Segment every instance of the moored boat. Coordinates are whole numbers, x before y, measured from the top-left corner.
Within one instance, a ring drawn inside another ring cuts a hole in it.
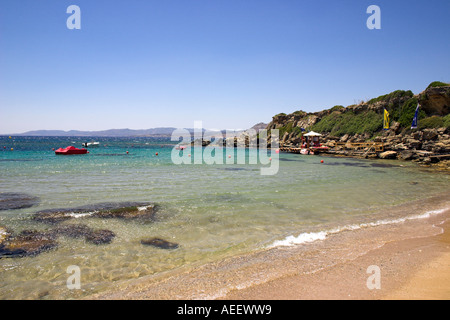
[[[101,144],[98,142],[85,142],[87,143],[82,143],[82,146],[85,147],[97,147]]]
[[[85,154],[89,151],[86,149],[80,149],[76,148],[73,146],[69,146],[65,148],[60,148],[56,150],[55,149],[55,154],[58,155],[64,155],[81,154]]]

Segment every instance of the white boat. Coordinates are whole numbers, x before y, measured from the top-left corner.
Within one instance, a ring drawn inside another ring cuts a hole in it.
[[[97,147],[101,144],[98,142],[85,142],[87,143],[82,143],[82,146],[85,147]]]

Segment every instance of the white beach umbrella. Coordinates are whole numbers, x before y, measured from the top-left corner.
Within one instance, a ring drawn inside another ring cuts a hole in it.
[[[322,136],[322,134],[312,131],[311,131],[308,133],[303,135],[306,136]]]

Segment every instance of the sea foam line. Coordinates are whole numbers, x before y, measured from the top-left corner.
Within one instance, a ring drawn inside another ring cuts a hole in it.
[[[137,207],[138,211],[144,211],[150,209],[148,208],[153,208],[153,205],[147,205],[149,206],[145,206]]]
[[[92,212],[82,213],[66,213],[65,215],[70,217],[77,218],[81,218],[94,215],[94,214],[98,212],[96,211]]]
[[[389,219],[379,220],[375,222],[356,224],[347,225],[342,227],[338,227],[330,230],[317,232],[302,233],[296,237],[292,235],[288,236],[284,239],[275,241],[270,245],[266,248],[271,248],[287,246],[293,246],[301,244],[314,242],[320,240],[324,240],[330,235],[339,233],[345,231],[352,231],[361,229],[369,227],[374,227],[384,225],[388,225],[402,223],[412,220],[424,219],[429,218],[433,216],[441,214],[450,208],[443,208],[445,209],[434,210],[428,211],[424,213],[405,217],[396,219]]]

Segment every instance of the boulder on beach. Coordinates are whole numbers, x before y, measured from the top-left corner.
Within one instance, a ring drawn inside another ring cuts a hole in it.
[[[0,210],[10,210],[28,208],[37,205],[39,202],[39,198],[25,193],[11,193],[0,193]]]
[[[406,150],[399,153],[399,159],[404,160],[411,160],[418,156],[415,154],[416,153],[410,150]]]
[[[141,244],[146,245],[152,246],[163,249],[175,249],[179,247],[180,246],[176,243],[169,242],[165,240],[158,238],[152,238],[148,239],[145,239],[141,240]]]
[[[19,235],[10,237],[0,245],[0,258],[9,257],[17,257],[34,256],[46,251],[53,249],[57,247],[57,243],[54,236],[48,233],[44,232],[40,232],[32,230],[27,230],[20,233]]]
[[[379,154],[379,158],[384,159],[396,159],[397,157],[397,152],[393,151],[386,151],[384,152],[383,152]]]

